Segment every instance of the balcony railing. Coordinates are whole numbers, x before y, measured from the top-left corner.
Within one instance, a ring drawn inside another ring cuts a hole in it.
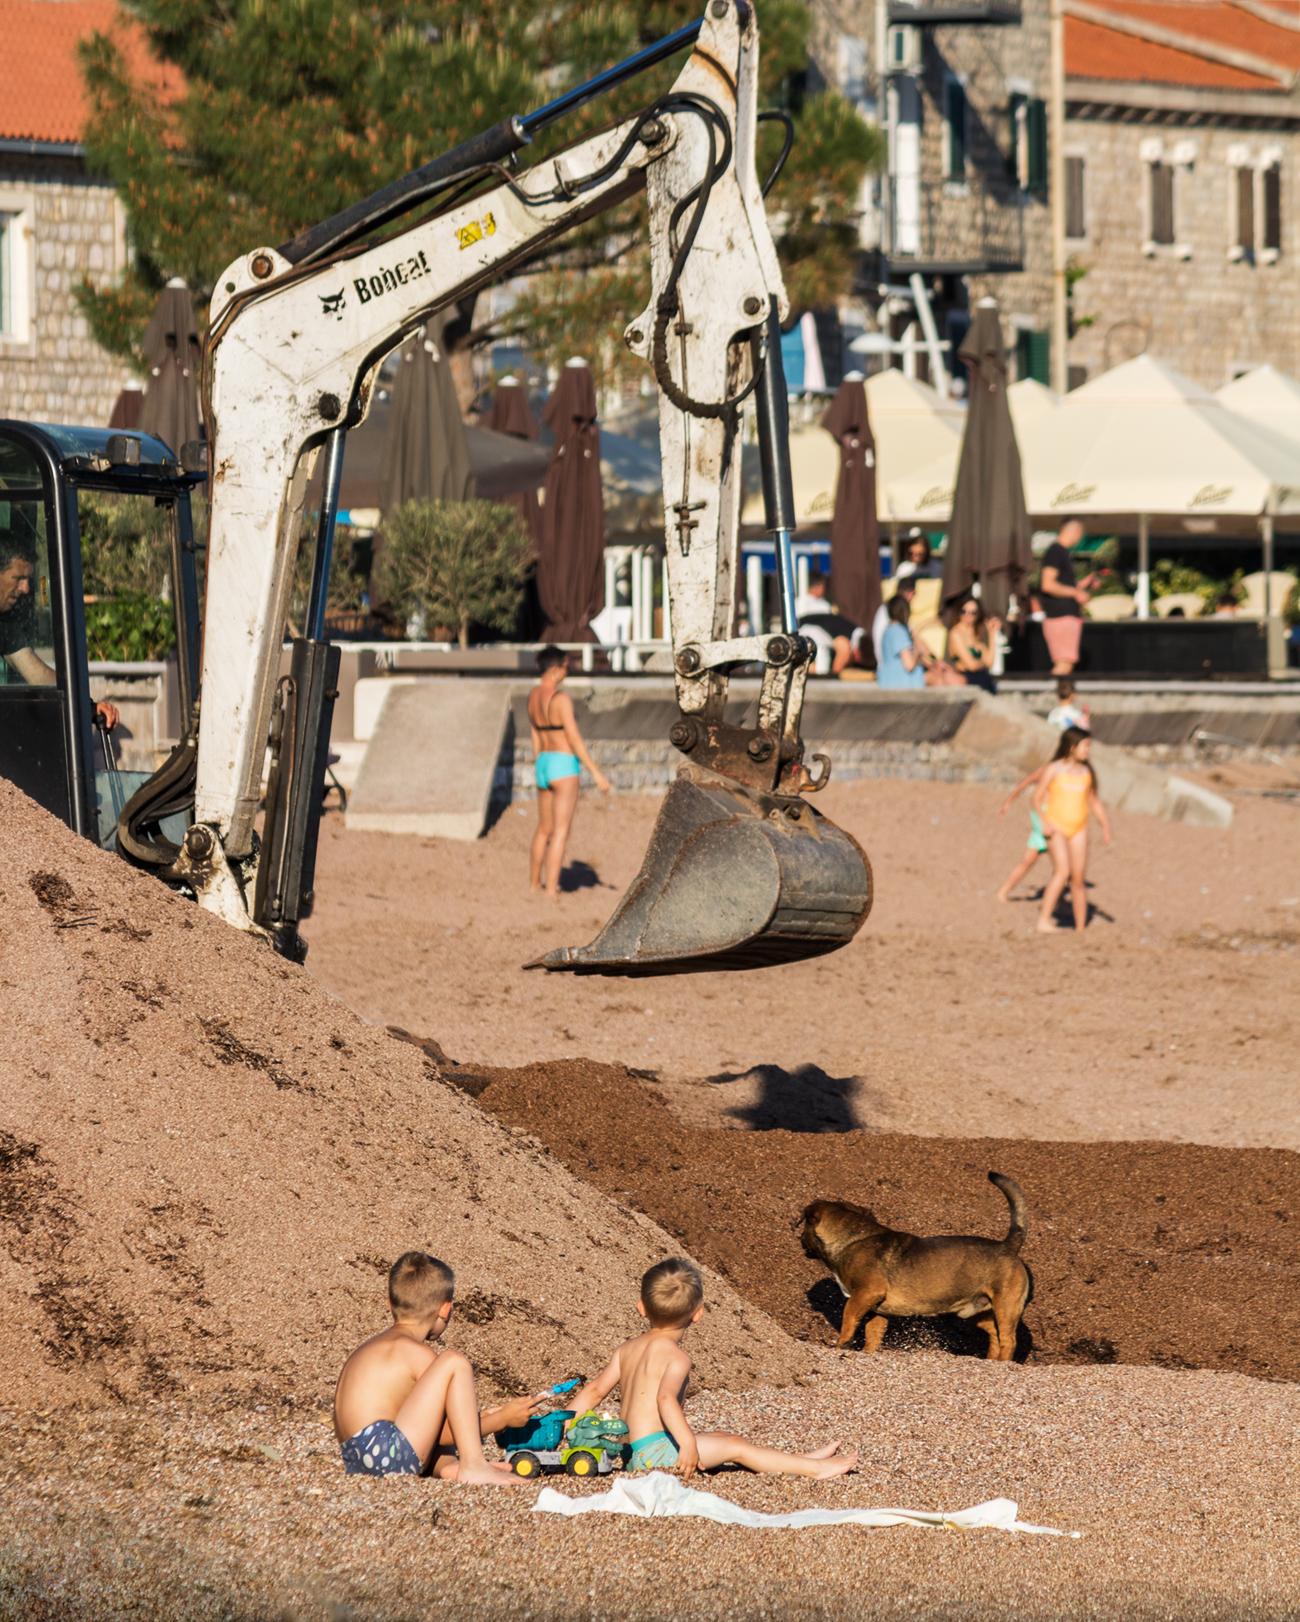
[[[890,23],[929,26],[960,23],[1006,25],[1021,23],[1022,17],[1020,0],[923,0],[917,5],[908,4],[903,0],[888,0],[888,19]]]
[[[885,233],[887,261],[901,272],[931,274],[975,274],[1023,270],[1025,194],[1015,185],[975,175],[962,182],[911,181],[891,175],[888,187],[888,216]]]

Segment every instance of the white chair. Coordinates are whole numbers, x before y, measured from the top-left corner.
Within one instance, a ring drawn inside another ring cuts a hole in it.
[[[1264,589],[1265,575],[1263,570],[1244,577],[1241,583],[1247,593],[1245,601],[1239,606],[1239,613],[1246,617],[1264,617]],[[1287,572],[1274,570],[1268,577],[1269,585],[1269,611],[1274,616],[1280,615],[1290,592],[1295,584],[1295,576]]]
[[[1092,598],[1085,608],[1085,616],[1091,620],[1109,622],[1126,619],[1136,614],[1136,598],[1130,594],[1114,593]]]
[[[1162,619],[1168,618],[1177,609],[1182,609],[1183,616],[1190,619],[1204,615],[1206,608],[1205,598],[1200,594],[1193,592],[1170,593],[1154,600],[1156,614]]]

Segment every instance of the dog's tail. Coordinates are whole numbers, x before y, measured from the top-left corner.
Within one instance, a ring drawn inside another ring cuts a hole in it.
[[[1003,1244],[1012,1255],[1018,1254],[1027,1236],[1028,1228],[1028,1207],[1021,1190],[1014,1180],[1004,1175],[990,1171],[987,1179],[1002,1192],[1010,1207],[1010,1226]]]

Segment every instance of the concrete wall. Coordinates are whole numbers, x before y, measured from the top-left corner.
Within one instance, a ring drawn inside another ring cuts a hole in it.
[[[26,333],[0,338],[0,416],[83,426],[106,426],[116,397],[131,372],[95,344],[73,298],[73,289],[84,275],[98,284],[116,277],[125,266],[124,218],[112,187],[87,179],[77,162],[20,159],[0,156],[0,209],[10,214],[23,205],[23,241],[14,244],[25,260],[15,271],[27,280],[32,307]]]

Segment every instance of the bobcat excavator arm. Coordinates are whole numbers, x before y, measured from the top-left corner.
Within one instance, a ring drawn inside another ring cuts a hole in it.
[[[626,329],[628,346],[651,362],[658,384],[673,652],[680,716],[670,736],[687,759],[667,797],[642,874],[596,942],[548,955],[544,967],[620,973],[753,964],[829,951],[853,936],[870,907],[870,872],[857,845],[807,805],[798,720],[811,650],[793,622],[788,459],[778,329],[786,300],[755,169],[758,22],[745,0],[711,0],[705,19],[529,117],[512,119],[279,249],[257,248],[226,269],[213,297],[203,364],[211,497],[202,677],[194,727],[158,778],[160,795],[173,807],[191,775],[195,819],[181,850],[160,837],[148,783],[121,813],[120,844],[237,925],[270,930],[283,951],[297,952],[297,922],[308,906],[337,655],[321,637],[345,431],[364,420],[382,359],[434,311],[508,275],[563,232],[646,189],[652,262],[652,302]],[[751,394],[758,404],[770,527],[777,533],[786,616],[781,634],[734,639],[742,409]],[[515,174],[501,163],[563,112],[693,41],[695,46],[670,93],[642,113]],[[292,676],[276,679],[306,485],[322,448],[326,467],[306,636],[295,646]],[[758,659],[765,672],[755,729],[724,722],[729,667]],[[438,196],[444,205],[396,234],[358,246],[356,238]],[[273,761],[260,850],[254,835],[269,734]]]

